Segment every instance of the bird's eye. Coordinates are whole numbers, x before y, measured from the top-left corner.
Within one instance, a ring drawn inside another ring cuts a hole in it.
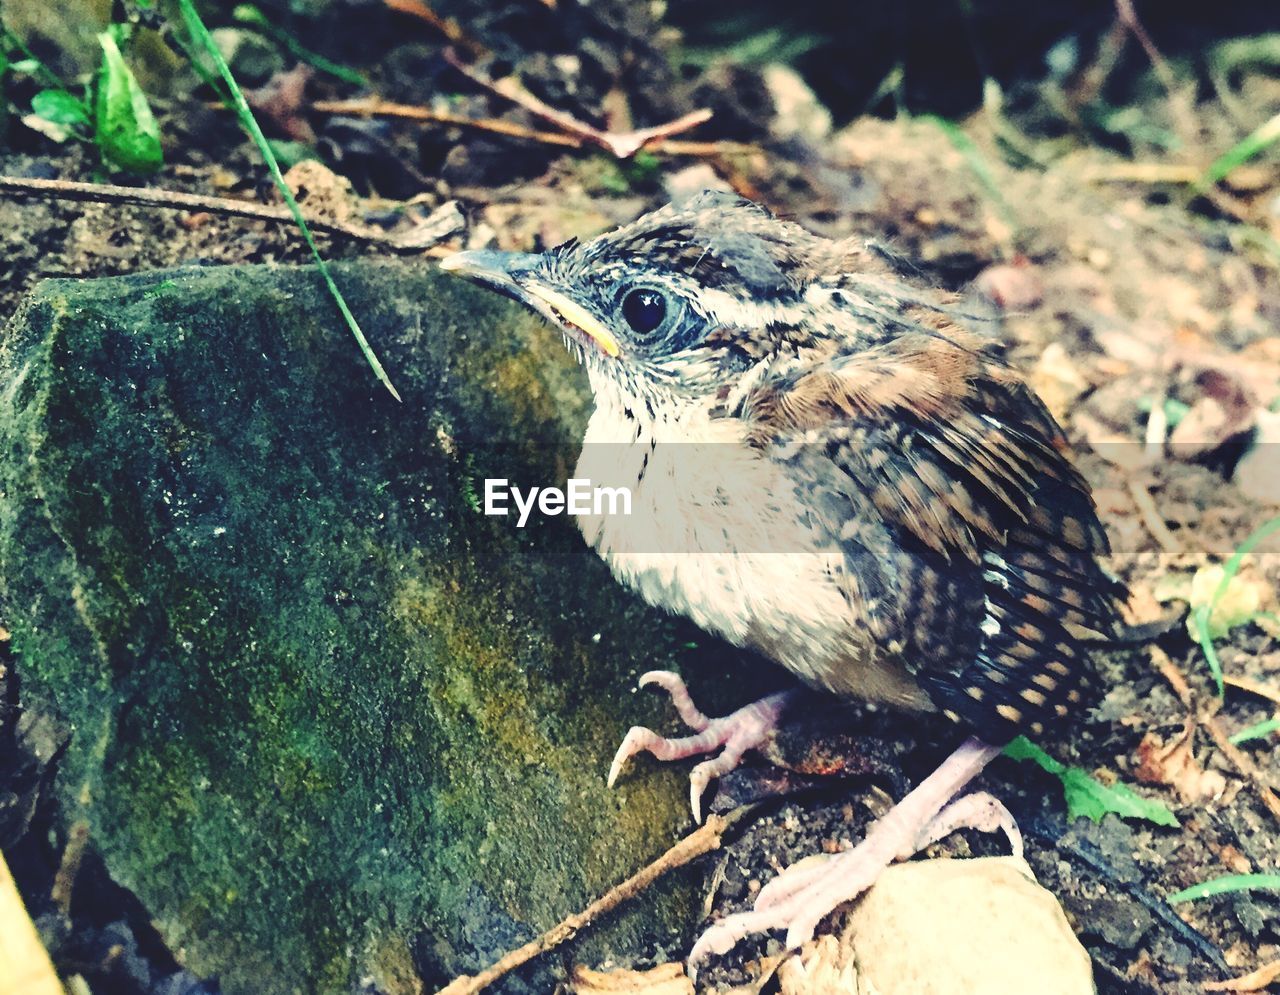
[[[667,315],[667,302],[664,294],[660,291],[651,288],[633,289],[626,294],[621,303],[621,314],[634,333],[645,335],[652,333],[662,325]]]

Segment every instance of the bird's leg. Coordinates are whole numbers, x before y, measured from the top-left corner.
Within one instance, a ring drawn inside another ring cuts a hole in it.
[[[708,753],[723,747],[718,755],[695,766],[690,774],[690,802],[695,821],[701,822],[701,798],[709,782],[734,770],[745,752],[763,743],[775,728],[792,692],[786,691],[770,695],[719,718],[709,718],[695,706],[684,682],[677,674],[667,671],[651,671],[641,676],[639,686],[655,684],[667,691],[680,718],[695,734],[679,738],[665,738],[644,727],[632,727],[617,750],[609,772],[608,785],[614,784],[626,760],[645,750],[663,762]]]
[[[710,955],[728,952],[742,937],[776,928],[787,929],[786,946],[794,949],[809,939],[820,920],[837,907],[869,889],[886,867],[935,839],[965,822],[952,817],[964,814],[972,795],[958,800],[955,807],[948,804],[1001,750],[971,736],[934,772],[875,823],[859,846],[820,862],[805,863],[783,872],[760,891],[752,911],[731,915],[708,929],[695,944],[688,959],[691,969]],[[980,827],[1001,828],[1008,814],[1001,804],[991,819],[992,807],[987,805]]]

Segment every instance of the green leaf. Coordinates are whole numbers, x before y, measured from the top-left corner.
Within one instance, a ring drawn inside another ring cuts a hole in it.
[[[1019,761],[1030,760],[1061,781],[1070,819],[1083,816],[1098,823],[1107,812],[1128,819],[1142,819],[1159,825],[1178,827],[1180,822],[1160,801],[1143,798],[1122,782],[1108,787],[1078,767],[1069,767],[1054,759],[1024,736],[1020,736],[1005,747],[1004,755]]]
[[[1242,874],[1224,876],[1191,886],[1168,896],[1167,901],[1172,904],[1195,900],[1222,894],[1254,890],[1280,890],[1280,874]]]
[[[53,123],[63,125],[89,125],[91,120],[89,110],[81,99],[63,89],[46,89],[37,93],[32,99],[32,111],[38,116]]]
[[[164,163],[157,124],[145,96],[125,62],[113,34],[109,31],[97,36],[104,54],[99,74],[96,103],[96,130],[94,139],[104,159],[114,166],[136,173],[152,173]]]

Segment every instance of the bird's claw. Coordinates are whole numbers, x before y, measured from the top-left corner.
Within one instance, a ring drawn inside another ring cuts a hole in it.
[[[633,726],[622,741],[611,763],[607,783],[613,787],[627,760],[641,752],[648,752],[663,761],[680,759],[721,749],[719,754],[696,765],[690,773],[690,804],[695,822],[702,821],[701,800],[709,783],[735,769],[745,751],[762,744],[775,727],[788,693],[783,692],[761,699],[720,718],[709,718],[695,706],[684,682],[677,674],[666,671],[650,671],[641,676],[639,686],[657,685],[667,692],[681,720],[693,731],[693,735],[677,738],[665,738],[645,727]]]

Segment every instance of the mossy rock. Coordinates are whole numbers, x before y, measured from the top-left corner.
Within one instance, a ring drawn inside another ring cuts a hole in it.
[[[477,510],[486,476],[542,485],[566,478],[588,407],[584,382],[555,335],[505,301],[420,266],[362,263],[338,268],[338,279],[405,400],[400,405],[375,383],[312,269],[187,268],[143,276],[43,283],[11,321],[0,351],[0,589],[26,708],[53,711],[75,730],[58,775],[65,826],[83,822],[115,879],[138,895],[185,964],[235,993],[348,992],[369,976],[386,991],[409,991],[473,969],[576,909],[662,851],[688,823],[682,772],[643,765],[615,792],[603,785],[610,754],[632,722],[670,722],[660,699],[627,695],[639,671],[691,662],[693,630],[651,612],[618,587],[564,518],[523,529]],[[693,925],[693,876],[675,879],[593,935],[583,957],[633,958],[682,941],[672,926]],[[507,990],[548,990],[547,977],[511,979]]]

